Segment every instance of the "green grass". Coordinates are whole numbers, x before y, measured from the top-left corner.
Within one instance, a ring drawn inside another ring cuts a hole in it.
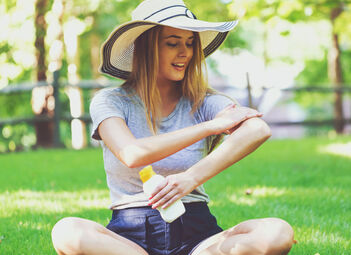
[[[290,254],[338,254],[351,254],[351,158],[323,152],[324,147],[332,143],[347,143],[351,141],[351,137],[341,137],[331,140],[324,138],[311,138],[300,140],[270,140],[254,153],[208,182],[206,188],[212,200],[210,204],[211,211],[216,215],[221,226],[227,228],[247,219],[265,217],[279,217],[288,221],[295,229],[295,238],[298,242],[293,248]],[[51,242],[50,232],[53,226],[61,217],[76,216],[87,218],[106,225],[111,214],[106,208],[109,204],[109,194],[106,186],[101,149],[87,149],[82,151],[62,150],[46,150],[0,155],[0,254],[55,254]],[[254,192],[246,196],[245,191],[250,188]]]

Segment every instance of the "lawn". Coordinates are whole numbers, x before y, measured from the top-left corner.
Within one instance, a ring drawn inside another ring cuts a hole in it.
[[[293,226],[297,243],[289,254],[312,255],[318,253],[322,255],[329,254],[334,255],[351,254],[351,156],[341,155],[345,150],[336,151],[338,146],[330,147],[330,144],[350,144],[351,137],[339,137],[334,139],[322,138],[308,138],[301,140],[270,140],[254,153],[209,181],[205,186],[211,198],[210,207],[222,227],[227,228],[247,219],[265,217],[279,217],[285,219]],[[109,203],[109,194],[106,186],[101,149],[86,149],[81,151],[65,150],[44,150],[0,155],[0,254],[37,254],[55,254],[51,243],[50,230],[61,217],[76,216],[91,219],[104,225],[108,223],[111,213],[106,209]],[[250,195],[245,194],[247,190],[253,191]]]

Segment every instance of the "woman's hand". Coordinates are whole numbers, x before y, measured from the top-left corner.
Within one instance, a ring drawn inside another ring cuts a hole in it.
[[[213,132],[215,135],[223,133],[230,134],[237,128],[239,127],[242,122],[250,118],[258,117],[262,117],[264,115],[263,114],[254,109],[246,107],[244,107],[238,106],[234,104],[228,106],[218,113],[213,120],[210,121],[212,126]]]
[[[161,207],[164,209],[168,207],[176,201],[181,198],[188,194],[192,191],[197,187],[196,181],[185,173],[187,172],[182,172],[182,173],[170,175],[165,178],[164,182],[160,183],[155,189],[151,195],[149,199],[149,205],[152,205],[152,208],[155,209]]]

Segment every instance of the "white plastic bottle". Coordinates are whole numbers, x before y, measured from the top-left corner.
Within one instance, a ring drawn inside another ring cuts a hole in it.
[[[157,185],[165,179],[163,176],[156,174],[153,170],[151,165],[149,165],[141,170],[139,173],[141,179],[143,183],[143,187],[144,193],[148,196],[150,196],[152,191],[157,187]],[[170,223],[172,222],[183,214],[185,213],[185,208],[181,200],[179,199],[168,207],[169,208],[163,209],[160,207],[156,208],[159,210],[160,214],[164,221]]]

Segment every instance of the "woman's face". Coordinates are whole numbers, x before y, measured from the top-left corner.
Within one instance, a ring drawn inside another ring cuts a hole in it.
[[[194,36],[193,32],[169,27],[163,27],[160,33],[159,40],[159,64],[158,83],[173,81],[179,81],[183,79],[185,74],[186,69],[193,55],[193,44]]]

